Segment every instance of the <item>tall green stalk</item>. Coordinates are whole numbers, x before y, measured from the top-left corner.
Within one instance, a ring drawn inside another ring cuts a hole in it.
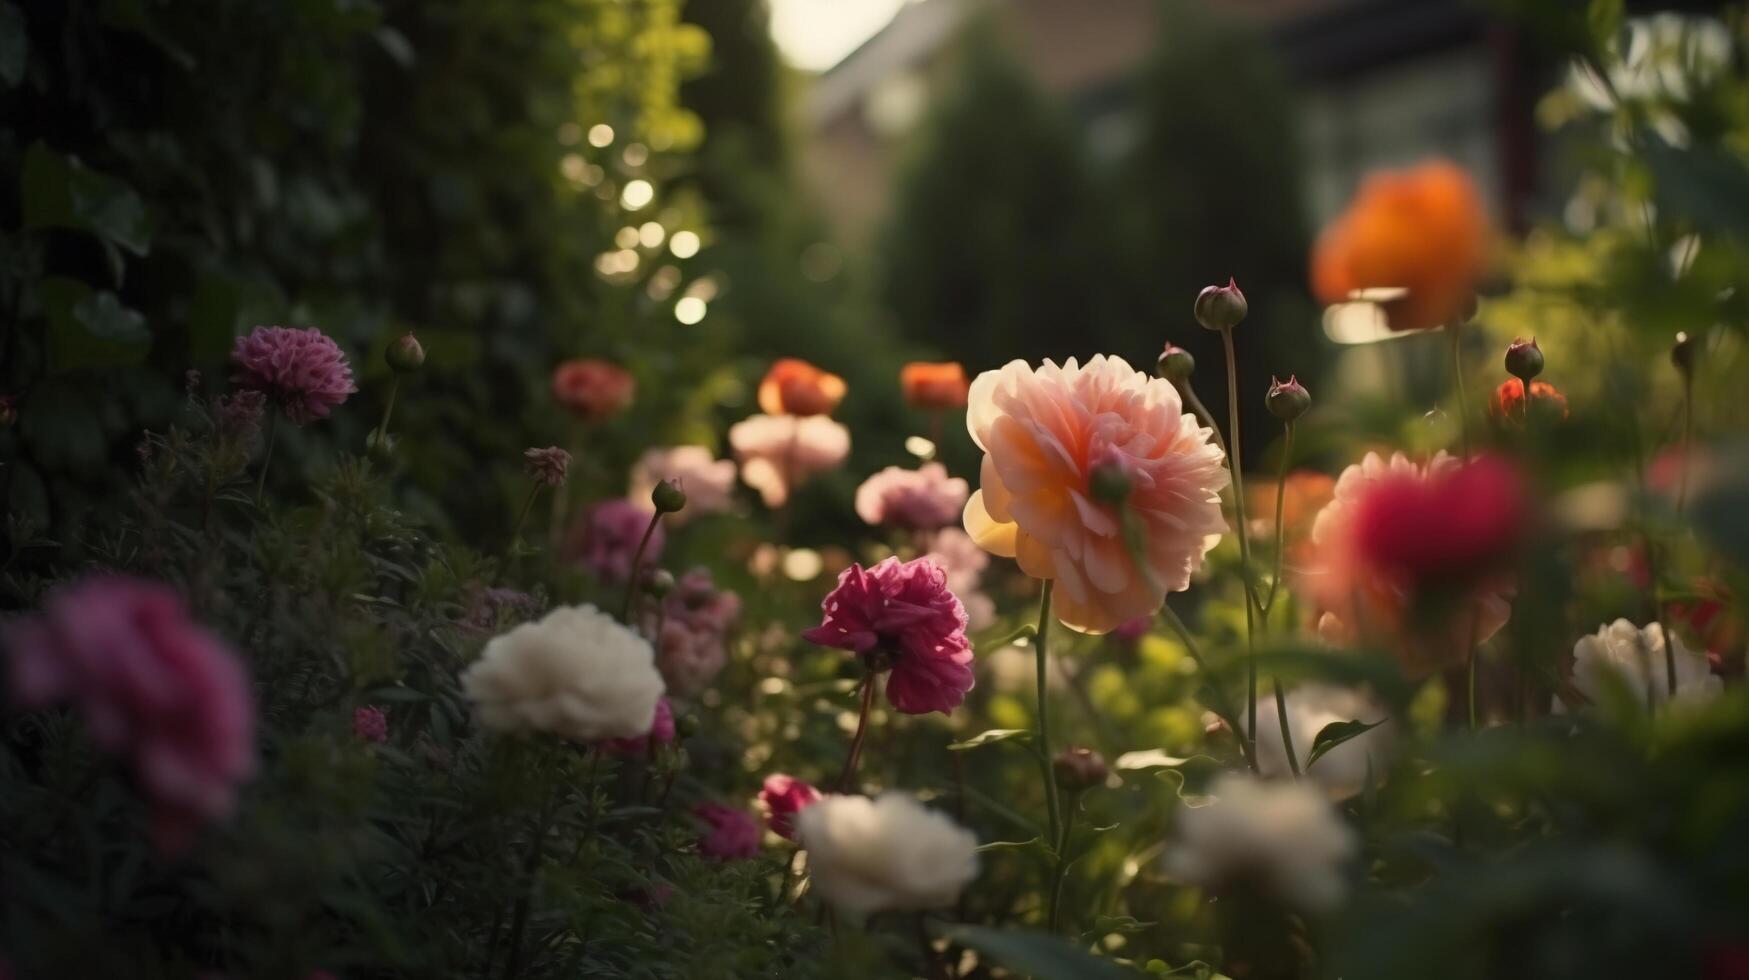
[[[1052,593],[1055,580],[1045,579],[1042,584],[1035,653],[1038,708],[1038,750],[1047,799],[1049,839],[1054,841],[1059,837],[1060,813],[1058,793],[1052,766],[1047,683],[1047,662]]]

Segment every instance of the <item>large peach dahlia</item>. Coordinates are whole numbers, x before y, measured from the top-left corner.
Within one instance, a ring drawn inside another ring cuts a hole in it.
[[[971,386],[967,412],[970,435],[984,452],[979,488],[965,506],[965,528],[986,551],[1016,559],[1027,575],[1060,583],[1054,598],[1057,617],[1068,627],[1091,633],[1106,633],[1129,619],[1155,614],[1168,591],[1182,591],[1226,526],[1218,494],[1228,481],[1223,454],[1193,416],[1186,413],[1171,383],[1143,375],[1120,358],[1099,355],[1082,367],[1072,358],[1060,366],[1047,359],[1037,370],[1018,360],[978,376]],[[1118,510],[1095,499],[1088,484],[1095,463],[1121,465],[1134,487],[1127,503],[1147,528],[1146,569],[1139,568],[1124,546]]]

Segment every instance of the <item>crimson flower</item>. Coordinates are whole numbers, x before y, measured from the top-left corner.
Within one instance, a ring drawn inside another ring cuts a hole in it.
[[[1412,589],[1464,585],[1504,564],[1517,544],[1525,526],[1528,508],[1523,480],[1515,468],[1497,457],[1479,457],[1469,462],[1429,476],[1424,481],[1393,473],[1370,488],[1357,506],[1354,529],[1357,558],[1377,571],[1396,577]]]
[[[966,693],[973,687],[972,649],[965,635],[968,619],[963,604],[947,587],[947,572],[927,556],[904,563],[891,556],[869,569],[854,563],[840,575],[838,586],[823,600],[824,622],[804,632],[803,636],[813,643],[849,650],[860,655],[872,671],[891,670],[886,687],[888,699],[899,711],[911,714],[948,713],[963,702]]]
[[[758,799],[761,809],[766,813],[768,825],[773,832],[789,840],[795,840],[795,817],[804,809],[820,800],[823,794],[813,785],[789,775],[779,773],[766,776]]]

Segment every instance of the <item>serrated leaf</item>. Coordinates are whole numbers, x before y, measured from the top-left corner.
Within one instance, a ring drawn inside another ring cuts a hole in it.
[[[953,942],[981,952],[1016,974],[1027,975],[1036,980],[1132,980],[1142,975],[1093,954],[1060,937],[1043,933],[964,925],[946,928],[940,933]]]
[[[1034,732],[1028,729],[991,729],[962,741],[947,745],[948,751],[963,751],[1002,741],[1013,740],[1030,740]]]
[[[1384,723],[1384,718],[1379,721],[1368,723],[1357,720],[1332,722],[1321,728],[1314,738],[1305,766],[1307,770],[1324,755],[1338,746]]]

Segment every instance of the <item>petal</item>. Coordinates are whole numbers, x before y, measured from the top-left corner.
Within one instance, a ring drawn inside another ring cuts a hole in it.
[[[1016,557],[1016,535],[1019,527],[1013,522],[1000,522],[993,519],[986,509],[983,490],[971,494],[963,513],[963,521],[968,534],[978,546],[991,553],[1001,557]]]

